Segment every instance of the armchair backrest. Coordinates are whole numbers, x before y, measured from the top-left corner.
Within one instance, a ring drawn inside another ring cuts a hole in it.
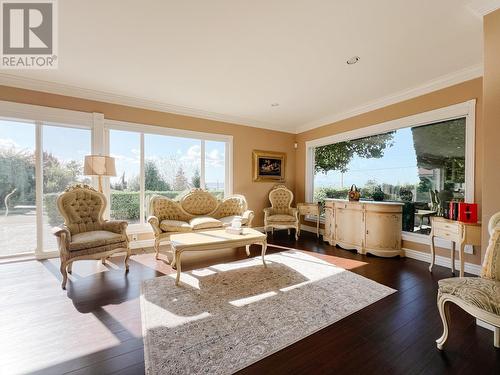
[[[273,209],[277,213],[287,213],[291,207],[293,200],[293,195],[292,191],[288,189],[285,185],[277,185],[269,192],[269,200]]]
[[[72,234],[76,234],[101,229],[103,221],[103,214],[107,204],[106,196],[87,185],[75,185],[68,188],[57,197],[57,206],[60,213],[64,219],[64,223],[69,229]]]
[[[488,225],[488,229],[490,236],[489,244],[486,251],[484,260],[482,266],[481,273],[481,277],[495,280],[500,281],[500,211],[491,217]]]

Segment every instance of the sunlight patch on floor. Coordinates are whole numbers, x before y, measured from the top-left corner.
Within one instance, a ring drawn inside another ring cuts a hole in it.
[[[260,294],[232,301],[229,301],[230,304],[237,307],[241,307],[252,303],[257,302],[270,297],[278,295],[277,294],[277,293],[273,291],[268,292]]]

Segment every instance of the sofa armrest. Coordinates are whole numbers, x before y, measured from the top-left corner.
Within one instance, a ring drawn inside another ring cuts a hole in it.
[[[252,226],[252,222],[254,217],[254,211],[250,210],[247,210],[243,212],[242,217],[245,219],[247,219],[247,223],[246,226],[250,227]]]
[[[160,224],[159,221],[158,217],[154,216],[149,216],[147,220],[148,222],[151,226],[155,235],[156,236],[161,234],[162,232],[162,231],[159,225]]]
[[[126,229],[128,225],[128,221],[123,221],[113,220],[111,221],[105,221],[102,225],[102,229],[108,231],[120,234],[126,234]]]

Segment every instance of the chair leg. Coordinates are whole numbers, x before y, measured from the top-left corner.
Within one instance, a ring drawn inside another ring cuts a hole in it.
[[[498,327],[494,327],[494,347],[496,348],[500,348],[500,328]]]
[[[449,332],[450,313],[449,306],[449,301],[443,298],[439,298],[437,304],[438,308],[443,324],[443,333],[441,337],[436,340],[437,348],[442,351],[444,345],[448,338]]]
[[[295,230],[295,240],[297,241],[299,237],[300,231],[298,227],[296,227]]]
[[[124,261],[125,265],[125,271],[128,272],[129,270],[129,260],[131,253],[131,251],[129,247],[127,247],[127,249],[126,256]]]
[[[65,290],[68,277],[67,274],[67,261],[63,259],[61,259],[60,271],[62,275],[63,278],[61,286],[63,290]]]
[[[154,245],[155,255],[155,259],[158,260],[159,258],[159,250],[160,244],[159,240],[155,239]]]
[[[73,262],[69,262],[67,268],[67,272],[70,274],[72,274],[72,268]]]
[[[287,230],[288,236],[290,235],[290,229]]]
[[[101,262],[104,266],[106,263],[106,258],[104,257],[102,259],[101,257]]]

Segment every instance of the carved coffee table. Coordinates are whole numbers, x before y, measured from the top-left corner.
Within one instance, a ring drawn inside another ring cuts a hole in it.
[[[216,250],[224,248],[232,248],[246,246],[246,252],[248,257],[250,254],[250,245],[259,243],[262,247],[261,255],[264,268],[266,265],[264,257],[267,249],[267,235],[251,228],[244,228],[242,234],[235,234],[227,233],[224,229],[185,233],[171,235],[170,240],[173,253],[173,258],[172,267],[176,267],[177,271],[176,281],[176,285],[179,285],[181,270],[181,256],[183,252],[190,251],[201,251]]]

